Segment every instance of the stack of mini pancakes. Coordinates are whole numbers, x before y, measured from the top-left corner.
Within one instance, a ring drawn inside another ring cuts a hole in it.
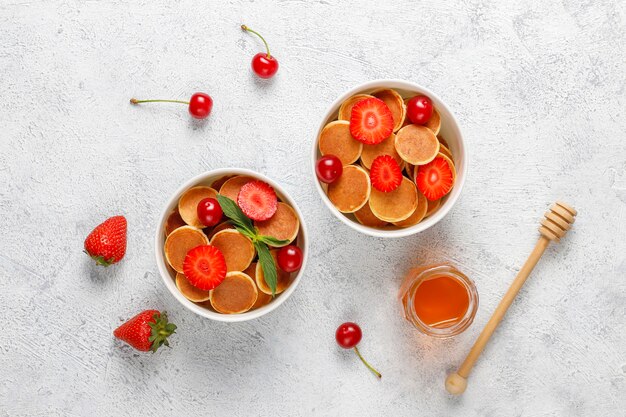
[[[197,214],[198,203],[205,198],[216,198],[218,193],[236,201],[240,189],[247,183],[257,179],[246,176],[225,176],[206,186],[201,185],[190,188],[181,195],[177,206],[167,218],[164,227],[166,238],[164,246],[164,253],[179,291],[190,301],[224,314],[238,314],[264,306],[272,300],[271,290],[266,284],[261,266],[257,261],[257,253],[250,239],[240,233],[226,220],[213,227],[206,228],[199,220]],[[203,291],[191,285],[183,273],[183,262],[189,250],[201,245],[210,245],[218,247],[224,256],[228,272],[223,282],[212,291]],[[300,228],[299,218],[291,206],[279,200],[276,212],[269,220],[254,222],[259,234],[288,241],[285,246],[297,240]],[[277,283],[276,294],[282,293],[292,282],[292,274],[283,271],[277,267]],[[278,249],[269,247],[275,263]]]
[[[321,155],[333,155],[339,158],[344,165],[342,174],[338,180],[328,185],[320,183],[325,190],[330,200],[339,211],[349,216],[353,215],[358,222],[366,226],[383,229],[405,228],[418,224],[437,210],[446,196],[430,202],[416,187],[415,178],[419,166],[427,164],[437,157],[444,157],[456,178],[454,159],[446,141],[439,134],[441,127],[441,118],[436,108],[433,109],[433,115],[425,125],[416,125],[411,123],[406,114],[406,104],[413,96],[405,99],[394,89],[380,89],[367,94],[357,94],[344,101],[338,111],[337,119],[329,122],[322,130],[318,138],[318,146]],[[391,111],[394,122],[394,133],[377,145],[367,145],[353,138],[350,131],[350,120],[352,109],[360,100],[375,97],[383,101]],[[403,179],[400,186],[392,192],[384,193],[372,188],[369,173],[373,160],[382,155],[389,155],[395,159],[403,170]]]

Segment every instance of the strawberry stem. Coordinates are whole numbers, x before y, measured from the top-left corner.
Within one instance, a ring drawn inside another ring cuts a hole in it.
[[[269,46],[264,37],[257,32],[251,29],[245,25],[241,25],[241,28],[246,31],[250,32],[256,35],[264,42],[267,52],[266,56],[268,57],[266,58],[271,58],[271,56]]]
[[[131,104],[136,104],[152,102],[159,102],[178,103],[185,104],[189,105],[189,102],[185,101],[177,100],[154,99],[148,100],[139,100],[135,98],[131,98],[130,101]]]
[[[357,347],[355,345],[354,350],[358,356],[367,368],[379,378],[379,379],[382,378],[382,375],[373,367],[366,361],[360,353]]]

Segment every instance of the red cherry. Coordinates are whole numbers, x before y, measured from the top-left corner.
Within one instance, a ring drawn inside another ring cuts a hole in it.
[[[342,175],[343,169],[343,165],[340,159],[333,155],[327,154],[318,160],[316,167],[316,173],[319,180],[325,183],[331,183],[335,181]]]
[[[221,207],[218,202],[215,198],[206,198],[201,200],[198,204],[197,209],[197,214],[199,219],[201,223],[208,227],[214,226],[218,224],[222,218],[223,214]]]
[[[130,98],[130,103],[136,105],[142,103],[156,102],[179,103],[188,105],[191,116],[197,119],[203,119],[209,116],[213,106],[213,99],[207,94],[198,92],[200,93],[194,93],[188,102],[180,100],[153,99],[147,100],[139,100],[135,98]]]
[[[351,322],[347,322],[342,324],[337,328],[335,336],[337,342],[343,349],[353,349],[364,364],[371,371],[379,378],[383,376],[365,360],[360,353],[356,345],[361,341],[362,335],[361,328],[355,323]]]
[[[264,38],[257,32],[249,28],[245,25],[241,25],[241,29],[252,33],[259,37],[264,42],[266,49],[266,53],[257,53],[253,58],[251,63],[252,69],[259,77],[267,79],[273,77],[278,70],[279,66],[277,59],[270,54],[269,46]]]
[[[294,245],[290,245],[280,249],[277,255],[278,266],[284,271],[289,273],[294,272],[300,269],[302,265],[303,261],[303,257],[302,252],[300,248]]]
[[[413,124],[423,125],[427,123],[430,119],[433,113],[433,108],[432,101],[426,96],[420,95],[416,96],[409,100],[406,106],[407,115]]]

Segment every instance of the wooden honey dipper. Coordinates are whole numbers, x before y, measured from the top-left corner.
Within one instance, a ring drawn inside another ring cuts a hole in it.
[[[447,378],[445,384],[446,389],[449,393],[457,395],[462,394],[467,386],[467,379],[475,363],[478,359],[492,335],[525,282],[551,241],[558,242],[566,233],[574,222],[577,211],[570,206],[561,202],[557,202],[551,206],[550,211],[546,212],[539,229],[541,235],[535,247],[502,299],[462,364],[455,373],[450,374]]]

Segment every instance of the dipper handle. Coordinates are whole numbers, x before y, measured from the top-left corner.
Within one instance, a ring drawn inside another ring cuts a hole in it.
[[[559,241],[569,229],[574,221],[577,213],[573,208],[563,202],[556,202],[546,214],[539,229],[541,235],[535,247],[502,299],[457,372],[448,376],[445,384],[447,391],[456,395],[463,393],[467,385],[467,379],[472,369],[485,347],[487,343],[525,282],[551,241]]]

